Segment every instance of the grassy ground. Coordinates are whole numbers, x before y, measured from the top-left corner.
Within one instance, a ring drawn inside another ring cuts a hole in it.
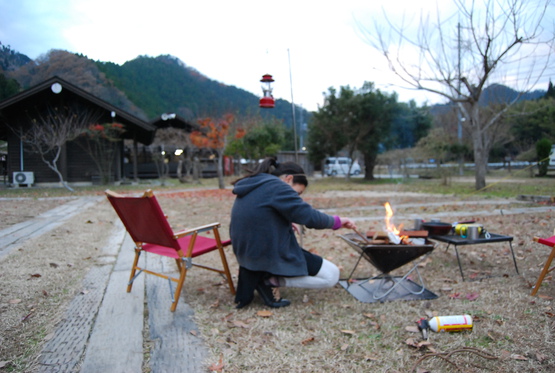
[[[474,217],[492,232],[511,235],[521,275],[516,277],[508,246],[498,244],[474,246],[460,251],[467,275],[475,281],[462,282],[453,250],[446,251],[444,245],[438,245],[431,256],[419,267],[427,288],[440,296],[435,300],[361,303],[339,286],[327,290],[284,289],[281,294],[293,302],[289,308],[269,311],[258,298],[247,309],[235,310],[233,300],[221,279],[196,268],[188,275],[183,300],[195,310],[195,319],[211,353],[206,365],[223,372],[408,372],[414,367],[417,371],[514,372],[550,372],[555,370],[555,336],[554,283],[551,276],[545,281],[538,298],[529,295],[548,250],[530,239],[535,236],[549,237],[555,227],[553,210],[536,214],[498,215],[498,205],[509,200],[511,208],[520,194],[553,195],[555,179],[532,179],[510,175],[491,175],[490,180],[504,180],[484,191],[474,192],[472,178],[450,179],[450,185],[442,185],[442,179],[411,179],[367,181],[326,178],[313,180],[303,197],[314,206],[331,214],[352,215],[363,219],[358,223],[360,231],[381,229],[382,202],[390,200],[398,215],[418,213],[424,218],[440,213],[448,213],[449,222]],[[117,219],[104,200],[94,214],[85,211],[65,226],[25,245],[0,262],[0,278],[3,284],[0,294],[0,371],[28,371],[66,303],[80,291],[79,279],[98,259],[98,248],[106,238],[106,230]],[[217,188],[216,179],[210,179],[199,185],[183,185],[173,181],[165,186],[153,184],[112,188],[122,192],[138,192],[148,188],[155,189],[164,210],[175,230],[217,220],[222,223],[222,235],[226,238],[233,197],[230,191],[176,191],[180,189]],[[70,198],[75,195],[102,194],[105,187],[78,188],[75,194],[56,188],[41,188],[0,190],[0,197],[24,197],[12,211],[11,225],[27,218],[58,203],[53,197]],[[303,240],[305,248],[319,254],[337,264],[346,278],[357,260],[356,253],[337,236],[340,232],[309,230]],[[476,320],[474,330],[468,333],[432,334],[426,343],[415,330],[416,321],[422,317],[468,313]],[[369,263],[362,263],[354,277],[367,277],[378,273]],[[27,254],[38,246],[50,260]],[[227,255],[234,274],[237,270],[237,264],[230,250]],[[11,201],[0,200],[3,211]],[[60,245],[60,241],[72,242],[71,246]],[[494,276],[480,281],[476,279],[489,275]],[[491,215],[478,215],[484,211],[491,211]],[[208,261],[217,261],[217,257],[208,257]],[[437,353],[454,353],[442,357]],[[8,286],[11,280],[18,286]],[[396,223],[412,224],[407,220]]]
[[[440,175],[429,171],[420,172],[421,176],[431,176],[431,178],[379,178],[369,181],[359,177],[348,180],[343,177],[320,177],[319,173],[310,180],[310,189],[314,192],[322,192],[328,190],[371,190],[376,187],[386,185],[400,192],[434,193],[467,196],[474,195],[488,197],[515,197],[519,195],[554,195],[553,188],[555,180],[552,176],[543,178],[534,177],[528,171],[518,170],[510,173],[505,170],[495,170],[489,172],[486,179],[487,185],[485,189],[478,191],[474,188],[474,176],[468,173],[461,177],[453,175],[444,178]],[[64,188],[56,187],[10,188],[0,188],[0,198],[17,198],[22,197],[39,198],[66,197],[95,194],[100,195],[108,188],[120,192],[133,192],[151,189],[158,191],[165,191],[179,189],[218,188],[218,182],[216,178],[210,179],[202,179],[200,183],[181,183],[175,179],[167,179],[163,183],[156,179],[142,181],[138,184],[111,186],[81,186],[75,187],[75,192],[71,192]],[[229,186],[234,177],[226,177],[225,184]]]
[[[269,311],[259,299],[246,309],[237,311],[227,291],[216,277],[211,281],[198,272],[189,277],[187,300],[195,310],[197,322],[212,352],[212,367],[218,367],[221,359],[224,372],[344,372],[367,371],[385,372],[432,371],[498,372],[549,371],[555,369],[555,356],[552,342],[555,331],[552,278],[542,288],[541,297],[530,297],[530,288],[537,277],[546,252],[531,241],[531,235],[549,236],[553,230],[553,212],[537,215],[521,214],[503,218],[495,215],[477,219],[492,231],[513,236],[521,275],[516,277],[508,245],[480,245],[461,251],[461,258],[472,281],[461,282],[453,250],[446,251],[441,244],[420,268],[428,289],[440,296],[428,301],[400,301],[381,303],[361,303],[340,287],[318,291],[301,289],[282,289],[282,295],[293,301],[289,308]],[[341,183],[336,189],[342,189],[344,197],[316,182],[304,198],[315,206],[344,214],[353,209],[368,208],[368,215],[382,214],[378,207],[388,198],[393,204],[430,203],[430,207],[419,207],[422,217],[441,212],[450,212],[453,220],[472,217],[472,212],[488,208],[494,211],[497,198],[476,197],[481,204],[491,199],[491,205],[475,204],[467,197],[463,216],[460,208],[449,203],[460,201],[457,196],[406,195],[393,189],[391,185],[373,185],[370,191],[362,191],[364,183],[350,191],[352,185]],[[344,279],[356,263],[357,256],[334,232],[309,230],[304,239],[305,248],[317,253],[339,265]],[[423,317],[469,313],[475,319],[475,328],[471,333],[432,334],[429,341],[423,341],[419,333],[415,332],[416,321]],[[357,270],[355,277],[367,277],[377,274],[376,269],[364,262]],[[233,198],[220,197],[213,202],[221,209],[231,208]],[[380,228],[381,222],[358,223],[361,230]],[[179,209],[177,200],[167,202],[165,209]],[[392,274],[402,274],[408,268],[401,268]],[[221,215],[224,231],[228,221]],[[436,355],[441,353],[451,355],[445,359]],[[493,277],[479,281],[484,275]]]
[[[30,188],[23,187],[19,188],[0,188],[0,198],[42,198],[65,197],[71,197],[93,195],[102,195],[107,188],[121,193],[143,191],[147,189],[152,189],[158,191],[164,191],[180,189],[217,188],[218,184],[217,179],[213,178],[209,179],[202,179],[200,183],[181,183],[176,179],[168,179],[163,182],[157,179],[142,180],[140,183],[136,183],[125,185],[99,185],[73,186],[74,193],[64,188],[56,186],[53,187],[40,185]]]
[[[386,178],[369,181],[359,178],[352,178],[348,181],[344,178],[323,178],[317,179],[311,189],[319,191],[323,191],[329,188],[336,190],[359,190],[370,189],[374,186],[383,185],[393,185],[396,191],[403,192],[434,193],[465,196],[500,197],[514,198],[519,195],[554,195],[553,187],[555,183],[555,178],[551,177],[542,178],[532,177],[526,172],[516,172],[510,173],[504,170],[491,171],[486,178],[486,188],[476,191],[473,174],[460,177],[451,175],[447,178],[435,177],[430,179],[424,178],[396,178],[392,179]]]

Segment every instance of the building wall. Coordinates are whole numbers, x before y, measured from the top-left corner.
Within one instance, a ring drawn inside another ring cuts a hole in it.
[[[58,182],[60,177],[44,162],[39,154],[33,152],[24,145],[23,150],[23,157],[21,157],[21,146],[19,138],[12,134],[8,139],[8,157],[7,164],[9,181],[13,184],[13,172],[21,171],[34,172],[35,183],[41,183]],[[85,182],[98,181],[99,172],[95,163],[89,154],[75,141],[67,143],[63,148],[57,163],[58,168],[67,182]],[[120,180],[121,170],[121,144],[120,142],[114,162],[111,180]],[[23,170],[21,165],[23,159]],[[47,158],[51,160],[53,156]]]
[[[87,151],[82,140],[78,140],[68,143],[66,147],[67,161],[67,181],[71,182],[82,181],[99,181],[100,174],[97,166],[90,154]],[[121,170],[121,142],[115,145],[117,146],[111,171],[111,181],[116,181],[120,180]]]
[[[312,176],[314,172],[314,168],[308,159],[308,153],[304,151],[298,151],[296,156],[294,151],[283,151],[278,153],[277,158],[278,162],[284,162],[289,161],[297,163],[300,165],[308,176]],[[298,163],[297,160],[297,156],[298,158]]]
[[[11,182],[13,182],[13,172],[23,171],[32,172],[34,173],[35,182],[45,182],[58,181],[58,177],[56,175],[42,160],[39,154],[34,153],[28,149],[23,144],[23,152],[21,152],[21,143],[18,137],[12,134],[8,139],[8,175]]]

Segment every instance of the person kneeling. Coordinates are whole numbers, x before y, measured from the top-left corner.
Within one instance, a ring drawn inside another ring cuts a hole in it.
[[[266,158],[259,166],[256,171],[233,182],[233,193],[237,196],[232,209],[230,228],[230,235],[234,252],[240,266],[236,298],[237,308],[241,308],[253,301],[255,289],[266,305],[274,308],[288,306],[291,301],[281,298],[278,287],[297,287],[315,289],[333,287],[339,281],[339,270],[337,266],[319,256],[302,249],[297,241],[294,230],[294,223],[317,229],[334,229],[345,228],[356,229],[355,223],[347,218],[328,215],[313,208],[300,197],[308,185],[308,181],[302,167],[293,162],[278,163],[274,158]]]

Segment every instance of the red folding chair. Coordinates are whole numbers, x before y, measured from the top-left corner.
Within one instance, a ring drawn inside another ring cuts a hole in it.
[[[231,293],[235,295],[235,289],[229,269],[223,247],[231,244],[231,240],[221,241],[218,229],[221,225],[217,222],[174,233],[169,224],[152,190],[147,190],[143,196],[137,197],[119,195],[107,189],[106,195],[135,244],[135,256],[128,285],[127,292],[131,291],[134,279],[143,272],[169,280],[172,299],[171,312],[175,311],[188,269],[195,266],[220,273],[227,280]],[[159,255],[175,259],[180,277],[176,278],[167,275],[142,268],[137,265],[142,252]],[[192,259],[218,249],[224,269],[219,269],[193,263]],[[205,237],[198,234],[207,231],[213,231],[214,238]],[[172,294],[172,281],[177,283],[175,290]]]
[[[535,237],[532,239],[536,242],[543,244],[547,246],[552,247],[551,253],[547,260],[537,281],[535,286],[532,291],[531,295],[534,296],[538,291],[547,273],[551,272],[555,267],[549,268],[552,262],[555,257],[555,236],[546,239]]]

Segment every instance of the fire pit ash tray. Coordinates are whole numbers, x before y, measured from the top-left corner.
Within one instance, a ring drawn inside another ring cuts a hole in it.
[[[370,303],[378,301],[395,300],[400,299],[407,300],[434,299],[438,296],[426,289],[418,269],[418,264],[426,258],[434,250],[434,245],[426,239],[424,244],[372,244],[372,241],[366,242],[354,233],[339,236],[360,254],[355,266],[348,278],[340,281],[341,285],[359,301]],[[360,279],[353,279],[352,277],[362,258],[369,262],[382,273],[375,277]],[[402,276],[392,276],[390,272],[412,262],[412,267]],[[417,275],[419,283],[408,278],[414,271]]]

